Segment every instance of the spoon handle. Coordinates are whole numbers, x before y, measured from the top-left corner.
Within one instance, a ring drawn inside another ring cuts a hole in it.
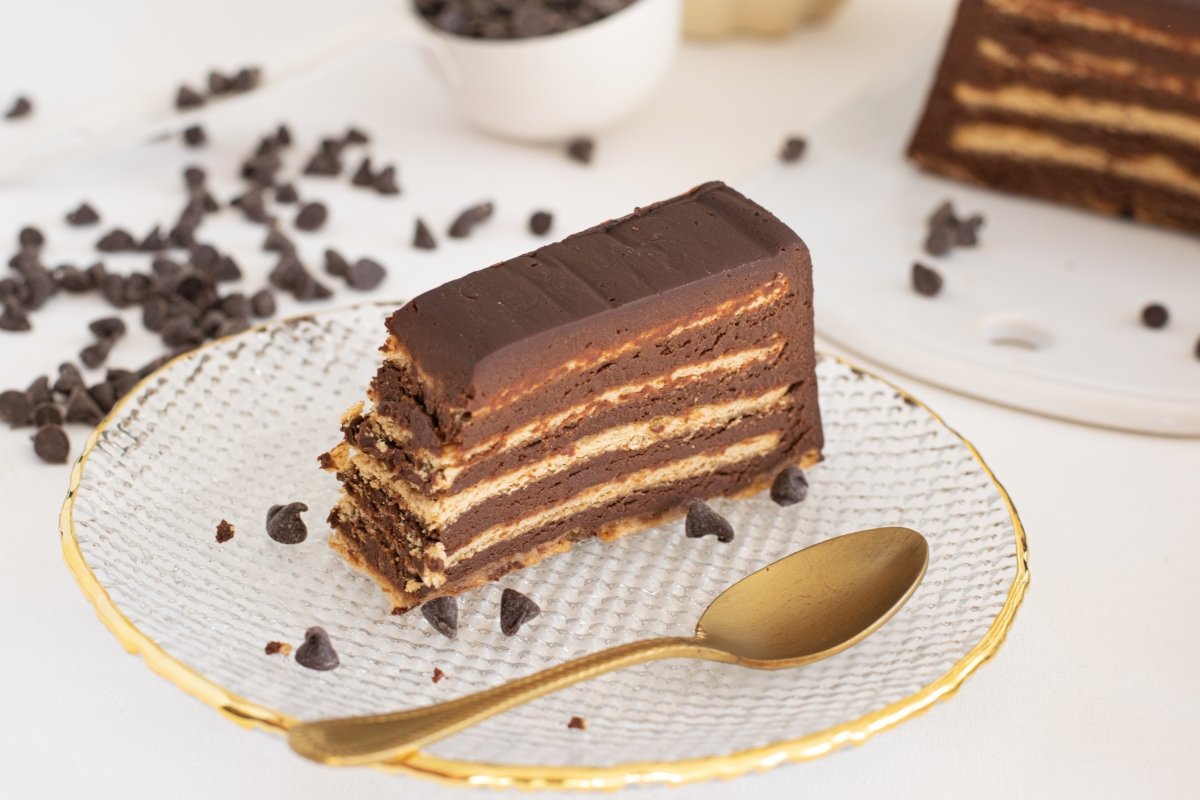
[[[634,642],[594,653],[490,689],[452,701],[396,713],[334,719],[299,724],[289,730],[289,743],[296,752],[312,760],[333,765],[360,765],[404,758],[425,745],[531,700],[608,672],[649,661],[671,658],[696,658],[723,661],[723,653],[706,646],[695,638],[661,638]]]

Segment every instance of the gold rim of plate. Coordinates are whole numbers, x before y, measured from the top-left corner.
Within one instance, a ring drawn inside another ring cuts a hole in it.
[[[973,444],[945,422],[934,410],[890,381],[837,356],[821,354],[885,384],[928,414],[963,443],[995,486],[1010,515],[1014,530],[1017,571],[1003,606],[982,639],[947,672],[912,695],[851,721],[802,737],[725,755],[675,761],[630,763],[609,767],[504,765],[444,759],[421,751],[404,761],[378,764],[375,768],[450,784],[533,790],[611,790],[642,784],[679,784],[720,778],[727,779],[789,763],[813,760],[850,744],[857,745],[929,710],[937,702],[953,696],[966,679],[997,652],[1005,639],[1029,585],[1028,552],[1025,530],[1008,493]],[[89,437],[72,470],[68,493],[60,513],[59,525],[65,562],[100,619],[130,654],[139,655],[151,670],[243,727],[285,734],[298,720],[231,692],[167,653],[122,613],[86,562],[76,536],[73,516],[74,504],[88,458],[106,428],[143,386],[181,359],[190,358],[225,339],[213,341],[171,360],[145,378],[119,401]],[[252,335],[273,326],[295,324],[315,315],[304,315],[259,325],[236,336]],[[396,307],[396,303],[375,303],[371,305]]]

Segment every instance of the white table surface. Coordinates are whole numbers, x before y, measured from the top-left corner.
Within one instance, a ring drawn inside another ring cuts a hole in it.
[[[905,384],[976,444],[1010,491],[1030,533],[1032,587],[1007,644],[951,701],[859,748],[729,783],[635,790],[634,796],[695,798],[892,797],[1192,797],[1200,777],[1200,693],[1195,684],[1200,600],[1200,442],[1096,430],[1000,408],[904,379]],[[378,135],[375,153],[400,162],[406,195],[388,202],[314,180],[300,186],[332,204],[332,224],[320,234],[303,237],[303,251],[314,257],[327,239],[378,257],[393,270],[376,297],[404,297],[532,245],[522,226],[527,213],[539,204],[558,211],[560,234],[713,176],[737,183],[769,159],[785,131],[803,131],[916,47],[936,48],[951,7],[949,0],[854,0],[833,25],[779,42],[689,46],[657,99],[622,126],[599,137],[597,162],[586,170],[550,150],[492,142],[462,127],[410,52],[364,53],[332,77],[272,96],[210,130],[214,145],[195,155],[172,143],[138,146],[0,186],[0,232],[34,221],[48,233],[50,262],[83,261],[97,232],[70,231],[56,221],[83,196],[92,199],[109,220],[145,230],[162,209],[178,207],[179,167],[192,160],[207,164],[224,195],[237,187],[227,179],[251,136],[278,119],[291,120],[305,144],[354,120]],[[25,442],[28,430],[0,434],[0,722],[0,769],[4,797],[461,797],[468,791],[368,771],[319,768],[292,755],[278,737],[241,730],[128,657],[94,616],[62,562],[56,523],[69,468],[41,465]],[[179,79],[199,80],[208,66],[267,61],[263,46],[345,34],[358,14],[379,13],[383,1],[323,2],[166,4],[137,0],[97,4],[74,1],[6,7],[6,46],[0,49],[0,104],[19,89],[33,94],[44,126],[102,106],[129,114],[164,103]],[[34,317],[37,336],[0,333],[0,389],[23,386],[88,343],[85,323],[106,310],[96,299],[60,298]],[[424,255],[408,249],[412,214],[419,210],[441,229],[459,208],[485,196],[498,200],[498,217],[473,240]],[[255,289],[269,266],[255,229],[233,222],[212,225],[213,237],[238,253]],[[113,363],[135,366],[156,353],[140,330],[114,350]],[[17,135],[0,123],[0,149]],[[77,450],[86,433],[77,426],[70,430]],[[344,291],[326,305],[354,300]],[[109,258],[115,267],[141,260]]]

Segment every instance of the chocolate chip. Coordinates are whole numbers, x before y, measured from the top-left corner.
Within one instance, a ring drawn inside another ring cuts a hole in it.
[[[432,674],[432,682],[436,684],[447,677],[445,672],[443,672],[439,667],[435,667]]]
[[[217,543],[223,543],[227,542],[233,538],[235,534],[235,526],[223,518],[216,526],[216,534],[215,539]]]
[[[784,142],[779,154],[780,160],[785,163],[793,163],[799,161],[805,154],[807,147],[807,143],[804,138],[797,136],[789,136]]]
[[[808,483],[805,474],[802,469],[791,465],[778,474],[770,489],[770,498],[780,506],[788,506],[804,501],[807,495]]]
[[[1200,338],[1198,338],[1193,349],[1193,354],[1196,358],[1196,359],[1200,360]]]
[[[715,535],[720,542],[731,542],[734,537],[734,530],[729,522],[702,500],[693,499],[688,506],[685,522],[685,532],[687,537],[694,538]]]
[[[153,332],[161,332],[169,318],[169,306],[165,299],[158,297],[151,297],[144,303],[142,311],[142,323],[145,328]]]
[[[213,334],[213,338],[222,338],[240,333],[248,329],[250,325],[248,320],[244,318],[232,318],[224,320]]]
[[[275,134],[275,141],[282,147],[287,147],[291,145],[293,141],[293,138],[290,130],[287,125],[281,123],[277,128]]]
[[[373,187],[375,183],[375,176],[372,170],[370,157],[365,157],[361,162],[359,166],[354,173],[351,179],[353,185],[365,187]]]
[[[276,308],[276,304],[274,296],[268,289],[261,289],[250,297],[250,303],[254,316],[261,318],[267,318],[275,314]]]
[[[177,316],[167,320],[163,326],[161,333],[161,338],[164,344],[172,347],[197,345],[204,341],[204,335],[194,321],[185,316]]]
[[[566,151],[569,158],[583,164],[590,164],[593,159],[595,144],[591,138],[581,137],[570,140],[567,144]]]
[[[978,244],[979,232],[984,223],[984,219],[981,215],[975,214],[965,220],[958,221],[955,227],[955,242],[958,246],[973,247]]]
[[[7,390],[0,394],[0,419],[13,428],[25,426],[32,420],[33,406],[24,392],[17,390]]]
[[[1169,313],[1166,307],[1159,303],[1152,303],[1145,306],[1141,311],[1141,320],[1144,326],[1153,329],[1161,329],[1169,322]]]
[[[26,397],[32,405],[36,406],[42,403],[51,402],[53,398],[49,378],[44,375],[37,377],[25,390]]]
[[[119,398],[125,396],[135,387],[139,380],[139,376],[134,372],[129,370],[117,368],[107,370],[106,375],[106,381],[113,386],[115,396]]]
[[[104,412],[86,388],[79,386],[72,389],[65,405],[65,417],[68,422],[77,422],[92,425],[98,424],[103,418]]]
[[[189,192],[194,192],[203,189],[206,183],[207,175],[203,169],[194,165],[190,165],[184,169],[183,174],[185,185]]]
[[[173,353],[157,357],[141,367],[137,372],[138,379],[142,380],[155,372],[171,361],[177,355]]]
[[[24,309],[14,300],[6,297],[3,304],[3,309],[0,313],[0,330],[12,332],[18,332],[31,330],[32,326]]]
[[[223,255],[210,269],[210,274],[213,279],[218,282],[225,282],[239,280],[242,276],[242,270],[235,260],[230,255]]]
[[[220,308],[229,318],[235,318],[248,319],[253,313],[250,301],[242,292],[234,292],[220,299]]]
[[[957,242],[957,225],[944,225],[931,227],[924,243],[924,250],[931,255],[940,256],[950,252]]]
[[[37,228],[30,226],[26,226],[19,231],[18,238],[18,243],[22,248],[35,250],[43,246],[45,241],[44,236]]]
[[[347,283],[351,288],[361,291],[369,291],[378,287],[386,277],[386,271],[384,267],[372,259],[361,258],[352,265],[349,272],[346,276]]]
[[[95,368],[104,363],[108,356],[113,344],[113,340],[109,339],[102,339],[82,349],[79,354],[80,361],[86,366],[90,368]]]
[[[295,219],[295,226],[299,229],[305,231],[313,231],[319,229],[326,223],[328,216],[328,211],[325,205],[319,202],[310,202],[302,205]]]
[[[504,635],[512,637],[527,622],[538,616],[541,610],[537,603],[525,595],[512,589],[506,588],[502,592],[500,615],[500,626]]]
[[[199,125],[193,125],[186,128],[183,132],[182,137],[185,144],[190,147],[201,147],[207,143],[207,137],[203,128]]]
[[[54,276],[58,286],[69,293],[76,294],[84,293],[94,288],[91,281],[85,272],[72,265],[63,265],[57,269]]]
[[[489,218],[494,213],[494,205],[490,202],[485,202],[470,207],[461,212],[449,228],[449,235],[453,238],[463,238],[468,237],[476,226]]]
[[[429,228],[424,221],[418,218],[415,223],[415,228],[413,242],[413,247],[419,249],[432,250],[436,248],[436,242]]]
[[[96,244],[97,249],[104,252],[111,252],[132,251],[137,249],[138,243],[130,233],[122,229],[117,228],[104,235]]]
[[[258,88],[261,82],[262,76],[262,72],[260,68],[256,67],[243,67],[234,75],[230,81],[230,91],[237,92],[245,92]]]
[[[272,227],[265,238],[262,245],[262,250],[283,253],[291,253],[295,252],[295,247],[292,241],[277,227]]]
[[[214,308],[205,312],[199,323],[199,328],[210,338],[215,336],[227,319],[226,315],[220,309]]]
[[[553,223],[553,218],[551,212],[541,211],[536,211],[531,216],[529,220],[529,229],[535,235],[542,236],[549,232]]]
[[[915,292],[923,296],[930,297],[936,296],[941,292],[943,285],[943,278],[937,271],[918,262],[914,262],[911,271],[911,284]]]
[[[42,425],[32,437],[35,452],[44,462],[57,464],[66,463],[70,454],[70,441],[64,429],[58,425]]]
[[[527,2],[516,6],[512,11],[511,20],[511,27],[514,37],[521,38],[540,36],[564,29],[566,26],[560,15],[548,9],[541,3]]]
[[[284,505],[276,505],[271,507],[267,514],[266,528],[271,539],[282,544],[297,544],[303,542],[307,537],[307,528],[300,514],[308,510],[307,505],[301,502],[294,502]]]
[[[56,404],[51,402],[47,402],[38,405],[33,409],[32,420],[34,425],[40,427],[46,425],[62,426],[64,420],[62,412]]]
[[[447,638],[453,639],[457,636],[458,622],[457,602],[454,596],[443,596],[425,602],[421,607],[422,615],[433,628]]]
[[[279,186],[275,188],[274,199],[279,203],[288,204],[297,202],[300,198],[294,184],[288,183]]]
[[[298,664],[309,669],[321,671],[331,670],[339,666],[339,658],[325,630],[317,625],[306,629],[304,641],[295,651],[295,659]]]
[[[267,223],[274,221],[274,217],[268,212],[261,189],[252,189],[234,199],[231,204],[238,208],[246,219],[252,222]]]
[[[207,83],[210,94],[217,95],[223,94],[228,92],[230,88],[229,83],[229,79],[218,71],[213,70],[209,72],[207,79]]]
[[[335,176],[340,174],[342,167],[340,159],[335,155],[322,149],[312,156],[302,172],[307,175],[320,176]]]
[[[337,277],[343,277],[348,275],[350,268],[349,264],[343,256],[335,250],[327,248],[324,252],[324,269],[327,274]]]
[[[568,723],[567,727],[570,729],[579,730],[586,730],[587,724],[584,718],[577,716],[572,716]]]
[[[99,338],[116,338],[122,336],[126,333],[126,325],[122,319],[114,316],[102,318],[95,320],[88,325],[89,329],[93,334]]]
[[[366,144],[370,142],[369,136],[363,131],[355,127],[349,127],[342,140],[348,144]]]
[[[397,173],[394,166],[387,166],[374,176],[374,188],[376,192],[385,195],[396,195],[400,194],[400,188],[397,179]]]
[[[5,117],[10,120],[23,118],[32,113],[33,107],[32,101],[26,96],[18,96],[6,112]]]
[[[177,91],[175,99],[175,107],[180,110],[199,107],[205,103],[205,97],[187,85],[181,85]]]
[[[59,365],[58,376],[52,387],[53,392],[65,396],[70,394],[77,388],[84,386],[84,381],[79,369],[69,362],[66,362]]]
[[[89,394],[101,411],[106,414],[114,407],[117,398],[114,387],[109,382],[101,382],[94,385],[87,390]]]

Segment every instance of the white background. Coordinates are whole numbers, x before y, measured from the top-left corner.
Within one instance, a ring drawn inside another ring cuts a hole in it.
[[[637,790],[639,797],[1189,797],[1199,780],[1200,692],[1195,685],[1200,599],[1200,443],[1091,429],[999,408],[902,379],[978,446],[1012,494],[1030,533],[1033,584],[1007,645],[952,701],[858,749],[722,784]],[[358,53],[335,72],[262,97],[209,129],[214,144],[202,153],[186,153],[174,142],[139,144],[0,184],[0,240],[32,221],[48,232],[50,263],[85,262],[98,231],[69,231],[57,221],[68,208],[88,196],[108,219],[142,232],[179,205],[179,169],[194,160],[208,165],[220,193],[232,195],[237,158],[273,121],[291,120],[303,146],[354,121],[376,133],[375,154],[399,162],[406,194],[388,202],[318,180],[302,182],[301,191],[329,201],[334,215],[326,231],[300,238],[310,259],[330,240],[388,263],[392,274],[375,296],[404,297],[532,245],[521,226],[538,205],[557,211],[560,234],[715,176],[737,183],[770,160],[783,134],[808,128],[917,48],[937,48],[952,5],[948,0],[852,0],[834,24],[778,42],[690,45],[655,100],[620,127],[600,136],[596,164],[588,170],[566,161],[555,150],[496,143],[462,127],[413,54],[401,51]],[[40,464],[26,443],[28,431],[2,431],[0,437],[0,762],[5,797],[453,797],[466,793],[400,777],[316,767],[293,756],[279,738],[239,729],[151,673],[124,652],[93,615],[61,561],[56,520],[69,469]],[[27,90],[38,104],[38,116],[20,126],[0,124],[0,153],[22,152],[66,123],[131,119],[166,108],[180,79],[198,83],[210,66],[290,63],[305,52],[345,41],[391,6],[381,0],[177,3],[136,1],[33,3],[0,2],[0,102]],[[85,323],[106,310],[98,301],[66,298],[34,316],[37,336],[0,333],[0,389],[23,386],[88,344]],[[423,255],[407,247],[414,213],[421,213],[440,231],[458,209],[485,196],[497,199],[498,215],[475,239]],[[258,231],[233,222],[213,224],[212,235],[237,254],[256,289],[271,261],[257,251]],[[156,354],[140,331],[116,347],[112,363],[135,366]],[[143,258],[109,258],[110,266],[142,266]],[[793,221],[801,234],[821,219]],[[343,291],[326,306],[356,300]],[[71,428],[76,450],[86,432]]]

